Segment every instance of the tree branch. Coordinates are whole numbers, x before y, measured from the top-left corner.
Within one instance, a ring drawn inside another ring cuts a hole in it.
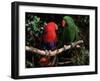
[[[74,42],[70,45],[64,45],[64,47],[57,49],[53,51],[49,50],[42,50],[37,48],[26,46],[25,45],[25,50],[28,51],[30,51],[41,55],[50,56],[54,56],[61,53],[62,52],[72,48],[79,44],[83,43],[83,40],[78,40],[80,41]]]
[[[68,64],[72,62],[73,61],[68,61],[64,62],[58,62],[57,64],[61,65],[66,64]]]

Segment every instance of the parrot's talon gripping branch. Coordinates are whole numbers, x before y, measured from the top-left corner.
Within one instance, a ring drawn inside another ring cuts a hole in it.
[[[45,50],[45,55],[49,56],[47,55],[49,55],[49,51],[47,50]]]
[[[64,47],[58,49],[51,51],[53,50],[42,50],[37,48],[26,46],[25,47],[26,51],[30,51],[41,55],[50,56],[54,56],[58,54],[61,54],[61,52],[71,49],[73,47],[74,49],[75,46],[80,44],[83,43],[83,40],[79,40],[79,41],[74,42],[70,45],[64,45]]]
[[[75,47],[75,43],[71,43],[71,46],[72,48]]]
[[[64,51],[66,51],[67,45],[64,45],[63,49],[64,47]]]

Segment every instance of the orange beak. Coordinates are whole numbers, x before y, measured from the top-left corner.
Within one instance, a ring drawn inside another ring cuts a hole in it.
[[[65,20],[62,20],[62,27],[65,27]]]

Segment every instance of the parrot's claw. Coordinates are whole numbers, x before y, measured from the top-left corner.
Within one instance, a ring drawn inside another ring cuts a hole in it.
[[[45,50],[46,55],[49,55],[49,51],[47,50]]]
[[[68,46],[64,45],[64,51],[66,51],[66,47]]]
[[[71,43],[71,47],[75,47],[75,44],[73,43]]]

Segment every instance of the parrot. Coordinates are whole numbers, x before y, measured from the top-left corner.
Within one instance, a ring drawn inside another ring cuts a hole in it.
[[[67,44],[65,43],[70,44],[76,40],[78,40],[78,35],[79,31],[78,26],[77,26],[72,18],[73,17],[68,16],[64,16],[62,22],[63,31],[63,35],[62,40],[63,38],[63,43],[65,44]]]
[[[52,22],[49,22],[45,25],[44,30],[43,39],[45,46],[46,49],[48,50],[52,50],[56,48],[57,36],[56,32],[57,28],[57,24],[55,22],[51,21]]]
[[[56,32],[57,28],[57,24],[55,22],[51,21],[50,21],[46,23],[45,21],[44,25],[45,23],[44,28],[43,38],[43,42],[42,46],[43,44],[43,49],[51,51],[49,50],[53,50],[56,49],[57,36]],[[46,56],[42,56],[40,59],[40,62],[41,66],[49,66],[49,64],[53,61],[54,62],[56,58],[56,56],[52,57],[48,56],[44,57]],[[51,62],[51,60],[52,60],[52,61]]]

